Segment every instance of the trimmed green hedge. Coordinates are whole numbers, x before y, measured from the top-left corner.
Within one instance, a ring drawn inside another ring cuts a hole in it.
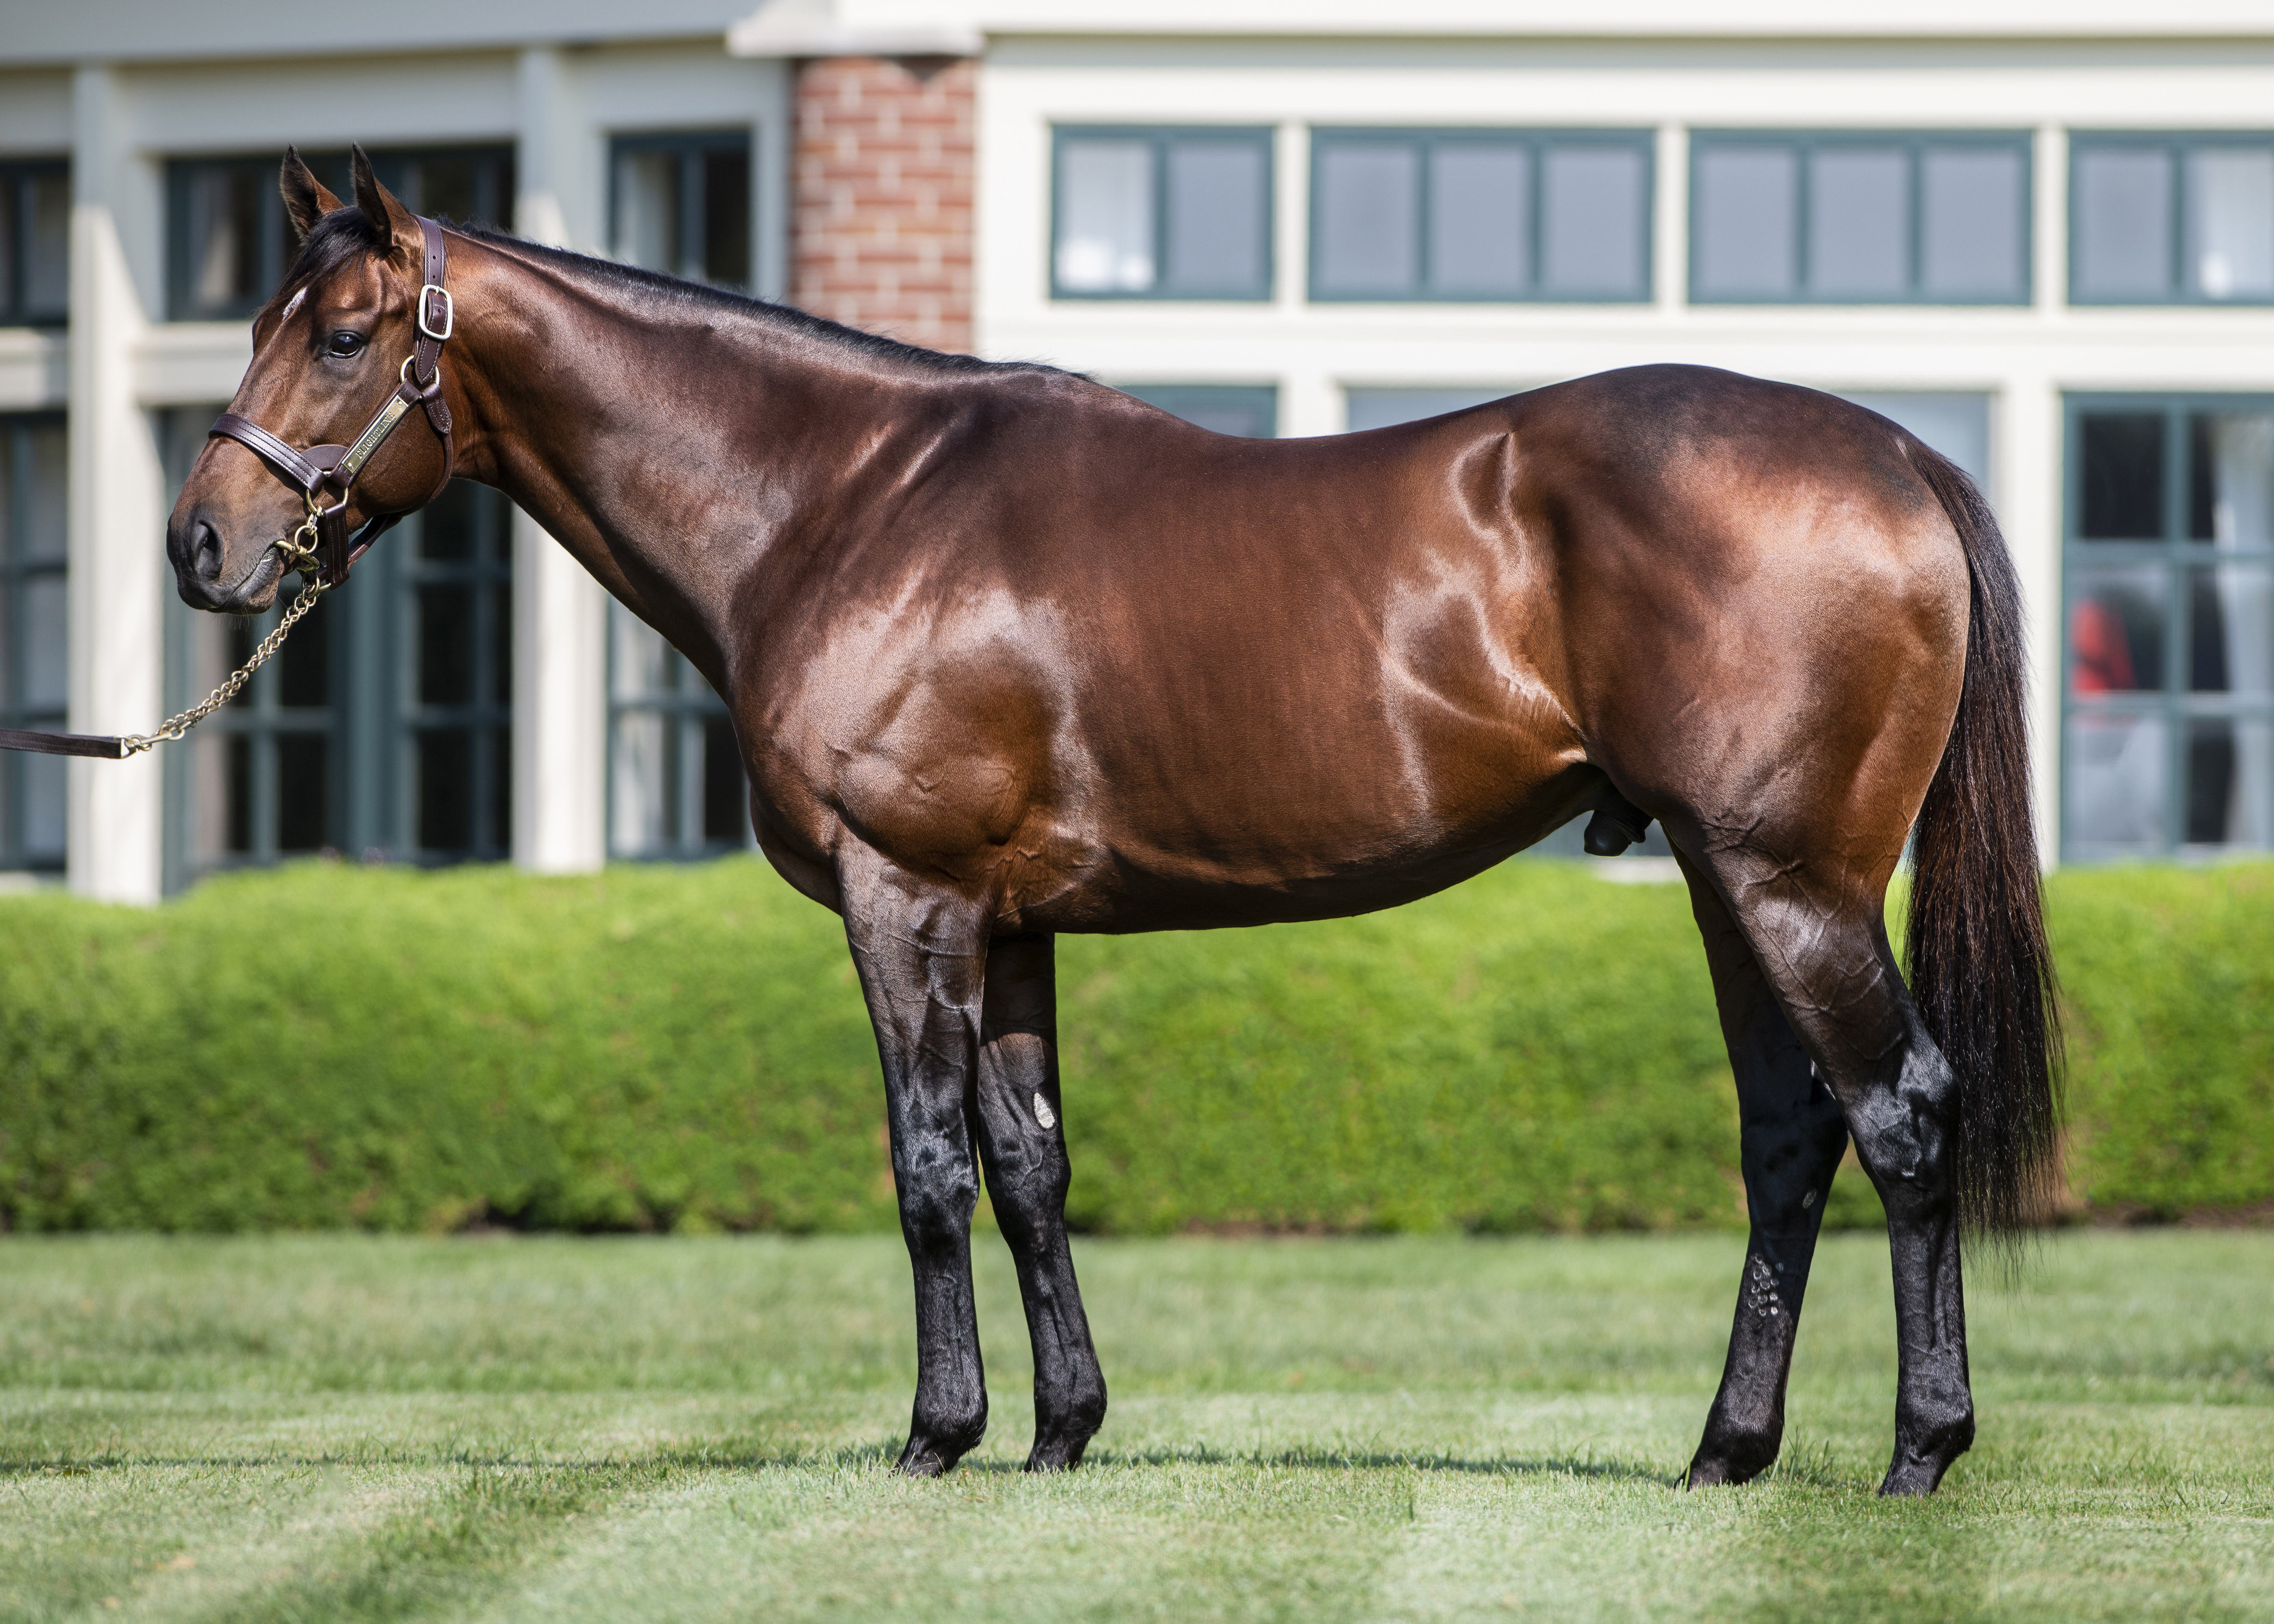
[[[14,1229],[452,1228],[478,1221],[573,1229],[876,1229],[894,1223],[874,1049],[835,919],[793,894],[754,859],[693,868],[618,868],[593,879],[537,879],[493,868],[428,875],[315,863],[211,883],[155,913],[101,907],[53,894],[0,899],[0,1219]],[[1414,907],[1331,925],[1060,942],[1061,1017],[1079,1223],[1126,1233],[1207,1226],[1504,1229],[1728,1225],[1742,1222],[1734,1101],[1698,941],[1680,886],[1609,886],[1571,864],[1517,862]],[[2070,1186],[2080,1207],[2155,1216],[2274,1200],[2274,866],[2064,873],[2052,882],[2053,922],[2073,1033]],[[1834,1193],[1834,1222],[1875,1222],[1877,1203],[1851,1168]]]

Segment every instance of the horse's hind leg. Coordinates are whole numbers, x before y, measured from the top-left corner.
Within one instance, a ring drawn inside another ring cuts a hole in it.
[[[863,850],[841,860],[840,879],[847,932],[876,1032],[885,1084],[891,1154],[901,1224],[914,1273],[918,1341],[918,1379],[908,1440],[898,1465],[911,1476],[945,1473],[984,1435],[987,1402],[973,1298],[968,1234],[979,1186],[971,1131],[988,923],[987,911],[968,899],[924,884]]]
[[[1792,857],[1766,850],[1758,831],[1705,853],[1714,888],[1743,934],[1788,1023],[1841,1105],[1862,1162],[1887,1209],[1900,1357],[1895,1447],[1882,1493],[1929,1493],[1973,1440],[1974,1418],[1966,1350],[1955,1173],[1959,1095],[1955,1076],[1920,1021],[1886,939],[1879,892],[1832,853]]]
[[[1053,942],[1045,936],[998,941],[989,953],[981,1035],[975,1125],[991,1205],[1015,1260],[1033,1348],[1035,1426],[1028,1470],[1073,1467],[1103,1421],[1106,1391],[1079,1294],[1064,1221],[1070,1169],[1063,1132],[1058,1075]]]
[[[1781,1445],[1786,1387],[1800,1313],[1828,1190],[1849,1136],[1840,1105],[1820,1080],[1762,974],[1751,948],[1707,881],[1690,871],[1693,909],[1706,944],[1740,1105],[1743,1174],[1751,1228],[1724,1374],[1686,1480],[1690,1486],[1744,1482],[1773,1463]]]

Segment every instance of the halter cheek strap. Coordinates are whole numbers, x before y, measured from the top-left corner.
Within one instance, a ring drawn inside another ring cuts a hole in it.
[[[352,482],[413,407],[422,407],[444,450],[441,477],[420,506],[438,496],[455,475],[455,453],[450,411],[443,398],[440,356],[455,327],[455,305],[445,284],[447,265],[444,233],[436,220],[415,216],[423,237],[423,274],[414,312],[418,337],[400,372],[400,384],[351,446],[320,445],[301,452],[246,417],[224,411],[209,429],[209,437],[229,437],[247,447],[302,492],[308,516],[292,538],[273,544],[286,551],[288,566],[308,571],[320,564],[320,585],[329,588],[344,583],[351,566],[403,514],[377,515],[350,537],[345,518]]]

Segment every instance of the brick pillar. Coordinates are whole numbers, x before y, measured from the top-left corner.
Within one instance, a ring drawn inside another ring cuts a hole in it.
[[[808,61],[797,77],[791,302],[812,313],[934,349],[967,352],[972,345],[973,192],[975,63],[970,58],[835,57]]]

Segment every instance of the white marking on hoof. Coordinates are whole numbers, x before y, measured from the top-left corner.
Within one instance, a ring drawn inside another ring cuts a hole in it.
[[[1811,1188],[1805,1192],[1801,1202],[1803,1210],[1812,1207],[1817,1197],[1817,1192]]]
[[[1034,1094],[1034,1108],[1036,1119],[1041,1126],[1047,1131],[1056,1126],[1056,1118],[1042,1093],[1038,1091]]]

